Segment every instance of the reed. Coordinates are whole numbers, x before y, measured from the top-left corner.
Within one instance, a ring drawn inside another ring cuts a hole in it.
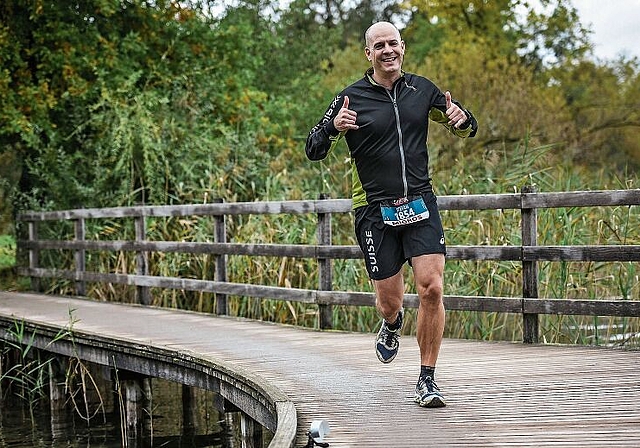
[[[53,357],[43,357],[42,352],[35,347],[36,330],[28,330],[26,323],[22,320],[15,320],[12,327],[8,328],[8,337],[2,343],[2,358],[10,358],[6,365],[6,370],[1,371],[0,382],[5,383],[7,393],[12,392],[28,405],[30,417],[33,421],[35,407],[47,396],[49,381],[50,366],[54,359]],[[48,345],[52,344],[70,335],[69,329],[65,328],[57,333]]]
[[[6,393],[12,392],[28,405],[31,420],[34,421],[34,411],[37,405],[48,397],[51,377],[56,369],[52,367],[56,358],[52,356],[44,357],[43,352],[35,347],[34,342],[37,335],[36,330],[29,330],[25,322],[21,320],[15,320],[12,327],[8,331],[9,338],[3,341],[1,356],[3,361],[8,357],[8,362],[2,362],[2,366],[7,366],[1,373],[0,383],[6,384]],[[69,357],[64,377],[64,386],[70,403],[79,416],[89,424],[91,419],[101,411],[106,422],[106,417],[103,398],[96,382],[86,364],[75,354]],[[74,310],[68,309],[69,321],[66,327],[61,329],[48,343],[45,348],[64,339],[73,341],[73,326],[77,321],[73,314]],[[96,396],[98,403],[95,409],[91,409],[89,396]]]
[[[34,408],[42,398],[46,397],[46,388],[48,384],[48,366],[52,359],[42,359],[39,351],[34,349],[33,344],[35,333],[29,334],[24,321],[14,321],[14,326],[8,330],[11,339],[3,341],[2,357],[14,358],[7,365],[6,370],[2,372],[0,381],[6,384],[7,392],[11,391],[28,405],[30,415],[33,419]]]
[[[434,177],[439,178],[436,194],[496,193],[517,192],[525,185],[536,184],[540,191],[637,188],[638,179],[635,175],[621,178],[610,172],[581,172],[580,168],[545,163],[552,146],[529,148],[526,142],[512,153],[490,154],[477,158],[460,158],[442,174],[441,160],[434,156]],[[538,243],[544,245],[640,244],[640,211],[635,207],[540,209],[538,216]],[[640,282],[637,263],[545,262],[539,264],[540,297],[640,300]],[[640,318],[542,315],[540,319],[541,339],[549,343],[606,344],[640,347]],[[515,262],[448,260],[445,270],[445,295],[521,296],[521,265]],[[521,240],[519,210],[488,210],[484,211],[442,211],[448,245],[519,245]],[[228,256],[227,275],[231,282],[314,289],[318,287],[318,268],[314,260],[268,257]],[[241,216],[227,219],[227,234],[230,241],[243,243],[316,244],[316,221],[314,216],[296,215]],[[445,333],[447,337],[493,340],[522,340],[521,316],[508,314],[449,311]],[[317,325],[317,306],[301,303],[240,297],[228,297],[229,310],[232,315],[311,327]],[[149,240],[213,241],[213,219],[208,217],[150,218],[147,223]],[[151,275],[212,279],[215,262],[211,255],[150,254]],[[215,311],[213,294],[171,290],[153,290],[154,305],[208,312]],[[334,306],[333,315],[335,328],[351,331],[372,332],[380,323],[375,308]],[[333,289],[349,291],[373,291],[361,260],[335,260]],[[86,269],[104,272],[133,273],[136,254],[88,252]],[[123,220],[87,224],[87,239],[134,239],[132,220]],[[293,188],[285,176],[275,175],[264,182],[270,187],[258,200],[277,200],[317,196]],[[89,295],[103,300],[134,301],[134,288],[120,285],[89,285]],[[354,244],[352,215],[333,215],[333,244]],[[56,251],[45,251],[44,264],[54,261],[60,267],[60,259],[72,267],[72,254]],[[58,281],[49,284],[49,292],[72,293],[72,284]],[[347,197],[348,184],[339,178],[331,197]],[[414,311],[409,310],[405,333],[415,334]],[[48,230],[71,239],[73,230],[69,226]],[[406,268],[407,292],[413,293],[410,270]],[[204,196],[191,192],[191,197]]]

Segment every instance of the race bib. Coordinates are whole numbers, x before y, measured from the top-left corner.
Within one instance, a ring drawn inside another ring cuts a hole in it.
[[[429,212],[422,196],[412,200],[405,198],[401,198],[385,204],[381,205],[381,211],[383,220],[386,225],[395,226],[405,225],[424,220],[429,218]]]

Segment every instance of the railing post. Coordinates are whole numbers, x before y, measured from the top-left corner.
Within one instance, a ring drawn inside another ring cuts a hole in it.
[[[214,241],[217,243],[223,244],[227,242],[225,215],[214,215]],[[218,254],[215,259],[215,272],[214,281],[227,282],[227,277],[226,266],[227,258],[226,254]],[[227,298],[225,294],[215,293],[216,313],[218,315],[228,315]],[[217,203],[222,203],[224,199],[217,199],[213,201]]]
[[[145,276],[149,274],[148,261],[148,251],[136,251],[136,275]],[[141,211],[140,215],[136,216],[134,220],[136,242],[142,242],[146,240],[146,220],[144,215]],[[136,302],[145,305],[151,305],[151,296],[149,287],[143,286],[136,286]]]
[[[196,434],[197,426],[197,415],[198,405],[195,393],[195,389],[191,386],[183,384],[182,387],[182,419],[183,435],[188,436],[193,436]]]
[[[318,213],[317,241],[319,245],[332,245],[331,213]],[[332,291],[332,264],[331,259],[325,258],[318,258],[319,274],[319,290],[324,291]],[[320,329],[329,329],[333,328],[332,315],[332,305],[326,304],[319,304],[319,325]],[[323,200],[328,198],[328,195],[321,193],[318,199]]]
[[[83,249],[77,249],[74,254],[74,260],[76,276],[75,289],[76,287],[76,295],[81,296],[86,296],[86,282],[80,278],[86,269],[86,251]],[[76,241],[85,241],[85,220],[81,218],[74,221],[74,237]]]
[[[141,375],[132,375],[132,378],[121,381],[121,386],[124,393],[124,410],[125,412],[124,419],[126,426],[126,433],[128,441],[135,440],[141,436],[141,431],[144,417],[143,410],[145,398],[143,393],[144,387],[144,377]]]
[[[263,448],[262,438],[263,436],[262,431],[262,427],[258,424],[249,416],[246,413],[242,412],[240,416],[240,423],[242,446],[248,448]]]
[[[52,420],[56,417],[59,412],[64,409],[66,400],[65,373],[65,368],[67,365],[66,358],[52,354],[48,364],[49,382],[49,394],[50,408],[52,416]]]
[[[54,444],[56,444],[57,439],[63,437],[68,426],[65,420],[65,406],[67,397],[66,394],[66,377],[65,373],[68,366],[67,358],[53,354],[48,363],[49,377],[49,392],[51,433]]]
[[[521,229],[523,246],[533,246],[537,245],[537,210],[534,208],[521,208],[522,227]],[[522,263],[523,271],[523,298],[538,298],[538,266],[536,260],[528,261],[523,259]],[[538,314],[528,313],[523,309],[523,342],[531,344],[539,342],[539,319]],[[533,194],[537,193],[537,188],[532,185],[522,187],[521,194]]]
[[[28,250],[29,265],[29,269],[37,269],[39,266],[39,249],[32,247]],[[30,242],[36,242],[38,239],[38,223],[35,221],[28,221],[28,237]],[[39,277],[31,276],[30,279],[31,286],[31,290],[37,292],[41,292],[41,283]]]

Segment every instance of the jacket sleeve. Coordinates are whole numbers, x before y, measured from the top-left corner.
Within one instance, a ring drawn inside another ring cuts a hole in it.
[[[306,141],[305,151],[308,158],[315,161],[324,159],[344,134],[338,131],[334,125],[333,120],[338,113],[343,102],[343,96],[341,93],[332,101],[323,117],[310,131]]]
[[[453,126],[448,124],[449,119],[446,114],[446,102],[444,94],[440,93],[438,99],[429,112],[429,118],[434,121],[441,124],[453,134],[462,138],[470,138],[476,135],[478,128],[478,123],[476,119],[470,111],[462,106],[458,101],[452,100],[453,102],[465,112],[468,118],[458,129]]]

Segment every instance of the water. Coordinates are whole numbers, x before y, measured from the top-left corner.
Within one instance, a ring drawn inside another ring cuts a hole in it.
[[[119,405],[115,394],[101,392],[104,411],[99,411],[87,424],[71,406],[67,405],[64,410],[52,412],[47,398],[37,403],[31,417],[28,404],[9,390],[2,390],[2,401],[0,405],[0,448],[117,448],[186,447],[236,448],[251,446],[239,433],[239,413],[221,413],[214,408],[215,393],[192,388],[195,404],[186,424],[182,409],[182,385],[152,378],[151,383],[153,392],[151,405],[152,413],[145,409],[146,417],[141,436],[134,440],[127,440],[121,431]],[[90,413],[99,408],[99,402],[95,401],[89,404]]]

